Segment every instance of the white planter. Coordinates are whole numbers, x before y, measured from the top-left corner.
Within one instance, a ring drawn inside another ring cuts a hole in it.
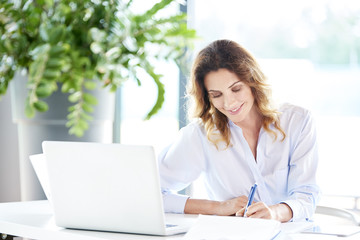
[[[10,84],[12,100],[12,110],[13,120],[18,126],[20,176],[21,201],[27,201],[45,199],[45,196],[29,160],[29,155],[40,153],[42,152],[41,145],[42,141],[47,140],[70,141],[77,141],[111,143],[113,138],[113,125],[114,117],[115,95],[111,93],[106,89],[98,90],[91,92],[99,100],[92,115],[94,119],[89,123],[89,128],[81,138],[68,134],[68,129],[65,125],[68,112],[67,108],[71,105],[67,100],[67,95],[60,92],[60,90],[45,100],[49,105],[49,110],[44,113],[37,112],[35,117],[30,119],[25,116],[25,102],[28,90],[26,89],[27,77],[20,74],[17,74]]]

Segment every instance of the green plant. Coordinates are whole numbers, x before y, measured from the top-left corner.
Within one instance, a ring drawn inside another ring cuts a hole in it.
[[[141,81],[138,77],[138,72],[145,70],[156,83],[158,91],[157,101],[146,117],[148,119],[160,109],[164,101],[164,87],[161,81],[161,75],[155,72],[152,59],[165,59],[179,61],[184,54],[186,47],[195,36],[195,31],[186,28],[186,14],[178,12],[166,17],[160,17],[161,10],[177,3],[172,0],[161,0],[143,14],[136,14],[130,9],[134,1],[98,0],[0,0],[0,58],[1,62],[0,71],[0,96],[6,93],[9,82],[13,79],[15,72],[24,69],[28,72],[28,86],[29,91],[25,108],[25,112],[28,117],[33,117],[36,111],[43,112],[49,110],[45,99],[60,87],[63,93],[70,93],[68,100],[74,104],[69,109],[67,126],[70,134],[81,136],[88,127],[88,123],[91,119],[91,113],[97,100],[88,90],[96,89],[99,81],[102,86],[114,91],[127,79],[135,79],[141,86]]]

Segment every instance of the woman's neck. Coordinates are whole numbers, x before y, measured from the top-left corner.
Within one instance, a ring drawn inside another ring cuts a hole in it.
[[[235,123],[242,129],[243,135],[247,142],[255,160],[256,162],[257,160],[257,147],[260,130],[262,126],[263,122],[263,119],[261,114],[257,111],[251,111],[248,117],[239,123]]]
[[[248,132],[259,133],[260,130],[263,124],[263,118],[261,114],[256,110],[255,106],[254,106],[247,117],[243,121],[235,123],[238,126],[244,131]]]

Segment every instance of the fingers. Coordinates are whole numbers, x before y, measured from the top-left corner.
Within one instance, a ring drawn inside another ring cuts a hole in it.
[[[271,219],[274,217],[272,217],[273,215],[271,210],[265,203],[261,202],[256,202],[248,207],[246,214],[246,217],[255,218]],[[245,208],[245,207],[236,212],[236,216],[244,216]]]
[[[253,204],[248,208],[247,213],[247,217],[260,218],[271,219],[271,212],[270,208],[264,203],[262,202],[258,202],[254,204]]]
[[[244,214],[248,199],[246,196],[241,196],[236,198],[235,198],[221,202],[220,205],[221,210],[219,211],[218,215],[229,216],[227,215],[243,216]],[[268,218],[271,212],[271,211],[267,205],[262,202],[256,202],[258,203],[253,203],[248,209],[246,215],[247,217]]]
[[[234,216],[239,216],[240,217],[244,216],[245,208],[246,207],[242,208],[234,214],[236,215]]]
[[[220,202],[220,209],[218,215],[225,215],[223,216],[230,215],[235,215],[237,211],[247,205],[247,197],[245,196],[241,196],[239,197],[228,200]]]
[[[246,206],[248,199],[247,197],[243,195],[244,196],[241,196],[233,199],[237,202],[237,204],[240,208],[241,206],[241,208]]]

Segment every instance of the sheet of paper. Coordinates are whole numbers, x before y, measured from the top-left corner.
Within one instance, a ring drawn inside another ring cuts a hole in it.
[[[298,233],[312,228],[315,226],[314,222],[300,221],[298,222],[292,222],[282,223],[280,229],[281,227],[281,231],[287,234],[296,233]]]
[[[281,223],[277,221],[273,220],[258,219],[252,218],[235,217],[229,216],[218,216],[200,215],[197,221],[184,237],[185,240],[245,240],[249,239],[266,240],[272,239],[277,236],[280,232],[280,227]]]

